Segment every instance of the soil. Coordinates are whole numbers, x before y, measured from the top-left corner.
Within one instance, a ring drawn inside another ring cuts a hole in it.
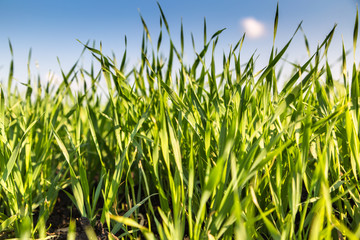
[[[47,224],[49,228],[47,234],[52,239],[60,240],[67,239],[67,236],[69,227],[70,219],[76,219],[76,240],[87,240],[88,238],[85,232],[86,228],[91,226],[89,219],[82,217],[77,209],[73,205],[73,204],[66,194],[61,190],[58,195],[57,201],[55,205],[52,213],[49,217]],[[97,239],[106,240],[108,239],[109,232],[106,227],[101,224],[100,220],[100,216],[97,216],[95,225],[93,229],[97,237]],[[117,236],[112,235],[113,239],[117,239]]]
[[[59,240],[67,239],[69,228],[69,224],[72,219],[76,221],[76,240],[85,240],[90,239],[87,237],[86,230],[87,228],[91,227],[89,219],[82,217],[80,213],[69,198],[64,191],[60,190],[58,193],[57,199],[53,210],[46,223],[48,239],[52,239]],[[106,225],[107,224],[103,225],[100,221],[100,213],[96,217],[94,226],[92,228],[96,235],[98,240],[105,240],[109,239],[109,234],[113,239],[117,240],[118,237],[109,232]],[[146,217],[146,209],[144,205],[139,207],[139,214],[143,220],[139,219],[145,227],[149,227]],[[155,210],[160,204],[159,196],[156,195],[152,197],[152,203]],[[4,232],[0,234],[0,240],[9,238],[13,236],[15,232]],[[157,239],[158,237],[157,230],[155,224],[151,225],[151,229],[154,234]],[[103,199],[99,197],[98,205],[98,209],[103,206]],[[37,220],[38,216],[38,212],[34,212],[34,225],[36,225]],[[158,212],[154,211],[158,218],[161,218]],[[65,189],[66,191],[71,192],[71,189]],[[122,235],[122,232],[117,233]],[[117,214],[121,214],[121,212]],[[187,229],[186,232],[187,235]]]

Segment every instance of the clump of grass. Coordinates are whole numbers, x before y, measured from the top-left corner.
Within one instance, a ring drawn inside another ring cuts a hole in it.
[[[161,57],[162,29],[159,34],[156,50],[149,45],[150,34],[143,18],[144,31],[141,49],[141,64],[126,72],[126,50],[119,65],[116,58],[106,56],[99,50],[84,44],[101,65],[100,71],[79,69],[76,63],[68,73],[63,72],[63,81],[59,86],[41,85],[33,86],[29,76],[25,98],[12,84],[13,66],[12,61],[6,93],[2,85],[0,94],[0,233],[19,237],[46,237],[46,223],[55,204],[59,190],[72,189],[66,192],[82,216],[88,218],[93,227],[99,219],[115,236],[131,239],[144,235],[148,239],[204,239],[288,239],[359,238],[359,173],[360,169],[359,128],[360,119],[359,110],[359,67],[354,64],[351,75],[347,73],[345,49],[342,58],[343,74],[339,81],[335,80],[327,60],[327,53],[335,28],[327,36],[312,55],[301,65],[294,65],[294,74],[279,91],[277,82],[279,78],[275,70],[292,40],[278,50],[275,45],[278,17],[278,9],[275,13],[273,46],[268,65],[255,74],[253,57],[242,65],[239,58],[245,35],[223,57],[223,65],[220,72],[216,72],[214,52],[222,29],[208,38],[205,23],[203,48],[191,65],[183,62],[184,46],[183,26],[180,32],[180,48],[174,45],[166,18],[159,4],[161,24],[169,35],[169,54],[166,60]],[[90,78],[91,86],[84,84],[84,91],[73,92],[70,85],[81,78]],[[105,80],[108,91],[106,96],[95,95],[101,78]],[[356,14],[353,49],[355,53],[358,31],[358,15]],[[74,221],[68,237],[74,237]],[[174,71],[173,66],[177,60],[179,68]],[[87,232],[92,237],[94,233],[90,227]]]

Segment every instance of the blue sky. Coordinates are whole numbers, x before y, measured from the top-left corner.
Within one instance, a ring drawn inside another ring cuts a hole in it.
[[[95,41],[98,47],[101,40],[104,52],[109,54],[113,51],[119,59],[124,49],[124,37],[127,36],[128,44],[128,58],[130,67],[136,63],[140,56],[140,48],[142,33],[142,24],[139,16],[140,12],[149,27],[151,36],[155,44],[158,36],[160,13],[155,0],[148,0],[119,1],[112,0],[95,1],[91,0],[36,0],[32,1],[14,0],[0,0],[0,81],[5,83],[7,78],[9,65],[11,59],[8,43],[9,38],[14,48],[15,78],[21,82],[26,82],[26,65],[29,49],[32,48],[32,58],[30,66],[33,74],[40,74],[43,79],[50,70],[59,74],[58,56],[65,71],[78,59],[83,47],[76,39],[85,42],[89,40]],[[159,0],[170,26],[171,35],[175,43],[179,43],[181,19],[183,23],[186,42],[185,50],[192,56],[191,33],[193,33],[199,51],[203,41],[203,21],[206,17],[208,38],[219,29],[226,28],[220,37],[218,47],[220,60],[222,51],[228,51],[230,44],[234,45],[241,37],[246,29],[245,23],[252,24],[252,30],[257,23],[260,28],[257,34],[247,30],[247,36],[242,51],[244,62],[255,50],[260,56],[258,62],[259,68],[264,65],[271,49],[273,23],[277,0],[228,0],[224,1],[212,0],[181,1],[169,0]],[[279,22],[276,46],[280,48],[287,42],[300,22],[308,38],[312,52],[316,49],[316,45],[322,41],[336,23],[337,27],[330,51],[330,62],[334,62],[336,58],[341,55],[341,47],[342,35],[347,49],[352,49],[352,35],[356,11],[357,0],[303,0],[299,1],[291,0],[279,0]],[[306,60],[306,52],[302,34],[300,31],[296,36],[287,54],[288,59],[301,63]],[[92,61],[88,53],[80,62],[86,67]],[[166,47],[163,54],[168,54]]]

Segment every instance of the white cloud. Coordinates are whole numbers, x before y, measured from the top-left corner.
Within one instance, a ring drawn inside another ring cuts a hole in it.
[[[246,33],[246,36],[250,38],[256,39],[264,36],[266,31],[265,25],[261,22],[252,17],[248,17],[241,20],[240,23],[242,27]]]

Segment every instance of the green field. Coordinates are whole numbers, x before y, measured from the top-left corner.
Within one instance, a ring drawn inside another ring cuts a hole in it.
[[[278,88],[283,59],[292,39],[284,46],[275,47],[278,15],[276,10],[274,25],[274,45],[270,52],[268,64],[256,73],[254,56],[244,62],[240,62],[241,50],[245,35],[222,56],[215,56],[215,49],[222,30],[207,36],[205,24],[202,49],[192,63],[184,63],[184,29],[180,29],[180,46],[175,45],[163,12],[159,6],[161,19],[161,32],[157,39],[151,39],[145,21],[141,18],[144,28],[140,64],[129,70],[125,68],[127,56],[126,50],[120,59],[103,55],[102,49],[84,44],[84,51],[90,52],[101,68],[84,69],[75,64],[71,69],[62,71],[62,84],[44,83],[39,79],[24,80],[25,91],[20,91],[13,82],[14,64],[11,60],[8,80],[0,88],[0,238],[75,239],[80,230],[92,239],[134,239],[360,239],[360,131],[360,67],[354,63],[352,69],[347,69],[346,59],[355,57],[358,28],[358,14],[355,18],[353,54],[347,55],[343,45],[342,53],[342,76],[335,77],[326,57],[336,27],[320,42],[316,51],[311,53],[304,35],[309,57],[302,65],[293,64],[292,73],[282,88]],[[54,209],[70,212],[62,226],[55,224],[54,219],[64,217],[56,214]],[[98,94],[101,80],[107,84],[107,94]],[[169,48],[162,49],[164,34],[169,35]],[[83,82],[83,90],[73,91],[72,84]],[[294,27],[294,34],[301,34],[301,25]],[[222,66],[215,66],[215,59],[223,59]],[[69,203],[61,209],[60,205],[63,201]]]

